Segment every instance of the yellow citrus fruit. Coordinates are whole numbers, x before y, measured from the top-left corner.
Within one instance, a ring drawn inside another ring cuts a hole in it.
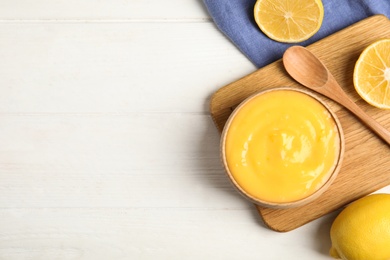
[[[354,69],[353,80],[355,88],[359,95],[370,104],[379,108],[390,109],[390,39],[384,39],[375,42],[364,49],[357,61]]]
[[[332,257],[347,260],[390,260],[390,194],[374,194],[362,198],[348,205],[337,217],[333,223],[330,232],[332,242],[332,246],[330,253]]]
[[[255,20],[262,32],[272,39],[281,42],[294,43],[303,41],[314,35],[320,28],[323,20],[324,10],[321,0],[257,0],[254,9],[254,14]]]

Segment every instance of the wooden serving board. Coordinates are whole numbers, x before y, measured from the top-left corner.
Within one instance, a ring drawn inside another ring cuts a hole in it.
[[[256,206],[260,215],[267,226],[272,229],[281,232],[290,231],[337,209],[361,197],[371,193],[390,184],[390,147],[384,143],[349,112],[332,101],[318,94],[338,116],[344,130],[346,146],[344,160],[339,175],[327,191],[313,202],[298,208],[284,209],[273,209]],[[317,42],[307,47],[320,58],[350,97],[370,115],[390,130],[390,111],[379,109],[369,105],[358,96],[353,85],[353,71],[355,63],[363,49],[375,41],[384,38],[390,38],[390,22],[385,16],[377,15],[361,21],[347,28]],[[247,97],[258,91],[274,87],[287,86],[299,88],[305,88],[290,77],[285,70],[281,59],[269,65],[264,67],[249,75],[218,90],[212,97],[210,107],[212,117],[218,129],[222,131],[224,125],[234,108]]]

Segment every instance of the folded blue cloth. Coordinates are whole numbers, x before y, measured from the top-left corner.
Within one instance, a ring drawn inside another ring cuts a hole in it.
[[[259,68],[281,58],[285,50],[293,44],[280,43],[270,39],[261,32],[254,20],[253,10],[256,0],[204,0],[205,5],[218,28]],[[327,36],[360,20],[376,14],[383,14],[390,18],[390,0],[322,0],[324,7],[324,19],[321,28],[316,34],[306,41],[299,43],[299,45],[305,46]]]

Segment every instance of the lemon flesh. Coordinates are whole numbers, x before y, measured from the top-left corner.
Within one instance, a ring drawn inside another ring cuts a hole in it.
[[[321,0],[257,0],[254,9],[254,14],[255,20],[262,32],[270,38],[276,41],[291,43],[301,42],[313,36],[320,28],[323,20],[324,10]]]
[[[330,231],[332,246],[330,253],[331,257],[347,260],[390,260],[390,194],[373,194],[360,199],[347,206],[337,217],[333,223]]]

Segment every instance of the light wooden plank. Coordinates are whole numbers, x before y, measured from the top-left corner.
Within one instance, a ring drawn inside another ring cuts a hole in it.
[[[112,112],[116,113],[131,112],[209,112],[209,98],[216,89],[255,70],[254,66],[210,23],[180,24],[152,23],[130,24],[112,24],[34,23],[32,24],[0,24],[0,84],[2,92],[0,96],[0,112],[17,113],[25,112],[34,113],[46,112],[55,113],[71,112],[78,113]]]
[[[314,259],[321,260],[329,259],[328,252],[330,246],[329,235],[329,229],[333,216],[328,217],[289,233],[281,234],[265,229],[258,220],[258,216],[253,209],[239,210],[231,210],[147,209],[83,209],[71,208],[69,209],[12,209],[0,210],[2,225],[0,232],[0,259],[92,259],[96,260],[119,259],[260,259],[286,259],[287,254],[289,259],[310,260]]]
[[[56,20],[67,19],[96,19],[103,20],[112,19],[116,20],[125,19],[135,19],[148,20],[152,19],[163,20],[169,19],[204,20],[209,18],[201,0],[168,0],[164,1],[154,0],[123,0],[119,1],[99,0],[85,0],[81,1],[73,0],[55,0],[57,1],[43,0],[28,1],[20,0],[4,0],[0,2],[0,19],[10,19],[14,20],[25,19],[52,19]]]
[[[219,135],[209,116],[198,114],[134,114],[119,115],[57,114],[13,115],[0,115],[0,207],[181,207],[246,208],[251,205],[245,201],[235,192],[221,167],[219,156]]]

